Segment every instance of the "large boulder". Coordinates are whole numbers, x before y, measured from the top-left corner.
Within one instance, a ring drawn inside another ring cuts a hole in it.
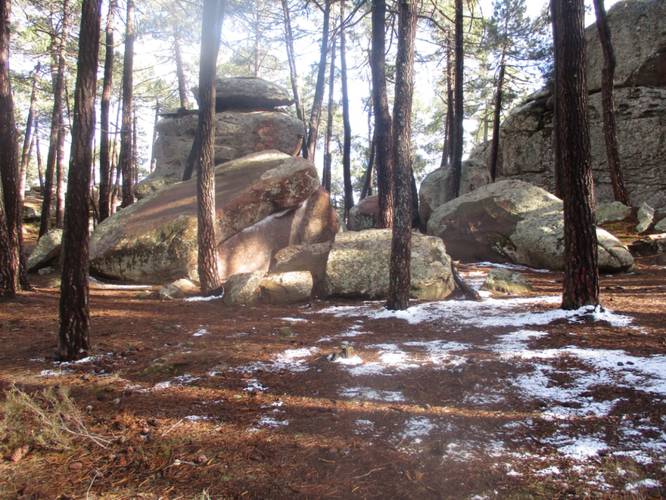
[[[376,298],[383,298],[387,296],[389,284],[389,266],[392,234],[390,229],[374,229],[357,232],[348,232],[338,234],[329,254],[326,270],[326,277],[330,295],[347,297]],[[439,300],[448,297],[453,291],[455,287],[451,271],[451,262],[441,239],[412,233],[411,284],[410,297],[425,300]]]
[[[28,258],[27,266],[29,272],[33,272],[51,265],[55,263],[60,255],[63,233],[62,229],[55,228],[50,230],[39,238],[37,244]]]
[[[376,194],[362,199],[350,210],[349,214],[348,229],[352,231],[359,231],[367,229],[371,229],[377,227],[379,212],[379,198]]]
[[[628,220],[632,214],[632,209],[621,202],[617,201],[602,203],[597,206],[595,214],[595,219],[597,224],[602,225],[614,222],[619,222]]]
[[[270,268],[270,271],[274,273],[284,273],[298,271],[305,271],[309,272],[313,280],[313,290],[315,296],[322,296],[326,294],[326,288],[325,281],[327,260],[332,244],[332,240],[327,242],[310,244],[291,245],[280,250],[274,254]]]
[[[225,111],[216,113],[215,136],[215,165],[245,156],[249,154],[266,150],[277,150],[290,155],[298,151],[304,134],[304,127],[302,122],[289,114],[278,111]],[[157,139],[154,146],[155,170],[137,185],[137,196],[144,197],[166,186],[182,179],[186,161],[191,149],[198,121],[197,114],[179,114],[161,119],[157,125]]]
[[[268,110],[293,104],[293,99],[286,89],[274,83],[255,77],[230,77],[226,78],[217,78],[216,83],[216,111],[233,110]],[[198,102],[198,89],[194,87],[193,92]]]
[[[313,281],[311,274],[306,271],[295,271],[297,272],[274,273],[266,275],[261,272],[238,273],[229,277],[224,286],[225,292],[223,301],[227,305],[250,305],[258,303],[275,304],[289,304],[307,301],[312,297]]]
[[[419,192],[419,212],[422,223],[426,224],[433,210],[439,206],[453,199],[450,193],[451,173],[450,165],[446,165],[431,172],[423,179]],[[464,194],[490,182],[490,175],[487,164],[477,160],[471,159],[462,162],[460,194]]]
[[[127,281],[154,283],[165,283],[184,277],[196,279],[197,235],[196,179],[175,184],[120,211],[100,224],[92,235],[90,251],[92,271],[102,276]],[[224,244],[229,238],[275,213],[298,208],[319,189],[317,171],[310,162],[275,151],[254,154],[219,166],[215,169],[216,199],[217,243],[220,249],[225,249]],[[324,221],[311,222],[307,213],[297,227],[305,228],[303,236],[317,241],[319,228],[324,233],[329,230]],[[227,256],[219,252],[220,267]],[[319,213],[329,216],[323,207]]]
[[[442,238],[452,257],[466,261],[489,260],[503,262],[508,261],[529,266],[559,270],[564,267],[564,236],[563,205],[561,200],[541,188],[516,180],[505,180],[487,185],[438,207],[433,213],[428,223],[428,233]],[[633,259],[627,248],[608,232],[597,228],[599,263],[601,269],[607,271],[628,270],[633,264]]]
[[[626,186],[633,206],[639,206],[643,201],[656,208],[666,208],[666,77],[666,3],[662,0],[633,0],[618,2],[608,13],[618,67],[616,72],[614,97],[620,160]],[[498,161],[500,178],[521,179],[554,192],[552,136],[553,128],[553,99],[550,91],[543,91],[529,98],[509,114],[500,128],[500,151]],[[603,128],[602,97],[599,91],[602,61],[596,26],[592,25],[585,30],[588,43],[588,73],[590,134],[592,165],[597,202],[613,201],[613,192],[607,165]],[[485,143],[471,152],[469,157],[487,163],[489,149]]]

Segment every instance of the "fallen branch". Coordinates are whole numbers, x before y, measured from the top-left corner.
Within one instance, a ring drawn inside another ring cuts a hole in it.
[[[478,292],[468,284],[467,284],[458,271],[453,261],[451,263],[451,270],[454,281],[458,289],[463,293],[464,297],[470,300],[478,301],[482,301],[482,299]]]

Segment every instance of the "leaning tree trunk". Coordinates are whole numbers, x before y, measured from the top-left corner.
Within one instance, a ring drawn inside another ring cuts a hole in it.
[[[7,297],[14,297],[19,288],[20,248],[21,217],[19,211],[19,196],[18,192],[19,182],[19,165],[17,135],[14,114],[14,107],[9,70],[10,22],[11,4],[10,0],[0,0],[0,178],[1,182],[0,217],[0,280],[0,294]]]
[[[612,43],[611,34],[607,19],[603,0],[593,0],[596,17],[596,23],[604,58],[602,73],[602,87],[603,129],[608,167],[615,200],[630,206],[630,200],[624,182],[619,156],[616,123],[614,109],[613,89],[616,60]]]
[[[412,221],[411,190],[412,172],[411,149],[411,118],[412,110],[414,51],[417,15],[416,0],[401,0],[399,4],[398,52],[396,62],[396,74],[393,135],[394,139],[394,163],[395,167],[394,210],[387,308],[394,310],[407,309],[409,302],[411,279],[410,265],[411,259],[411,241]]]
[[[325,4],[320,53],[320,57],[314,98],[308,125],[307,138],[304,144],[303,153],[304,157],[314,162],[318,132],[321,115],[325,81],[326,60],[328,49],[329,27],[331,4],[331,0],[324,0]]]
[[[305,115],[300,97],[298,86],[298,78],[293,41],[293,37],[288,0],[281,0],[283,12],[285,35],[285,41],[290,72],[290,78],[297,116],[305,125]]]
[[[597,237],[595,228],[592,201],[593,180],[592,175],[588,117],[587,113],[588,99],[587,89],[584,26],[584,0],[552,0],[553,6],[552,18],[556,56],[555,92],[557,96],[557,121],[555,125],[559,131],[559,155],[563,180],[564,222],[564,284],[562,309],[576,309],[585,305],[598,305],[599,299],[597,248]]]
[[[178,88],[180,108],[181,110],[185,110],[189,108],[189,101],[187,95],[187,87],[183,65],[180,42],[179,30],[177,28],[174,32],[174,50]]]
[[[354,205],[352,181],[351,176],[351,130],[349,104],[347,73],[346,50],[346,43],[344,21],[344,9],[345,1],[341,0],[340,7],[340,50],[341,72],[342,96],[343,122],[343,173],[344,195],[344,220],[346,224],[349,222],[349,213]]]
[[[385,42],[386,4],[385,0],[373,0],[372,9],[372,43],[370,64],[372,76],[372,83],[373,103],[375,119],[375,160],[376,164],[379,211],[378,224],[379,228],[390,228],[393,224],[393,188],[394,166],[392,152],[392,124],[388,104],[386,85]]]
[[[100,165],[99,200],[99,217],[100,223],[111,215],[111,181],[112,173],[111,168],[109,135],[110,137],[110,108],[113,85],[114,45],[113,17],[118,4],[116,0],[110,0],[106,22],[105,43],[104,79],[103,79],[100,122],[100,151],[99,155]]]
[[[200,147],[197,156],[197,161],[198,241],[198,270],[202,293],[208,293],[218,288],[221,282],[218,269],[215,221],[215,182],[214,159],[215,117],[215,106],[216,92],[215,88],[216,64],[219,49],[223,0],[205,0],[203,12],[199,83],[199,111],[197,131]]]
[[[489,170],[492,182],[495,182],[498,173],[497,168],[499,148],[500,132],[500,121],[502,105],[502,98],[505,73],[504,54],[502,54],[502,59],[500,63],[499,72],[496,91],[495,102],[493,117],[493,124],[492,139],[490,151],[489,166]]]
[[[330,193],[331,189],[331,174],[332,164],[331,141],[333,133],[333,119],[335,103],[334,102],[335,77],[336,55],[336,42],[335,37],[331,40],[330,53],[330,62],[328,86],[328,103],[327,116],[326,133],[324,143],[324,156],[322,176],[322,185],[326,191]]]
[[[92,162],[92,142],[95,130],[95,103],[99,42],[101,0],[83,0],[79,41],[78,65],[75,92],[75,104],[72,131],[72,141],[66,205],[66,214],[62,248],[63,256],[63,266],[61,283],[59,343],[58,352],[61,359],[68,360],[77,359],[86,355],[90,348],[89,332],[90,328],[88,279],[89,249],[89,185]]]
[[[463,125],[464,116],[463,89],[464,55],[463,32],[463,4],[462,0],[455,0],[455,46],[454,50],[455,64],[454,87],[454,124],[452,138],[452,155],[450,184],[450,199],[458,197],[460,192],[462,169],[463,137],[464,130]]]
[[[373,136],[369,144],[370,149],[369,153],[368,162],[365,173],[363,179],[363,184],[360,196],[360,199],[363,199],[367,197],[372,195],[372,173],[375,161],[376,142],[374,136],[374,131]]]
[[[64,54],[67,35],[67,22],[69,7],[69,0],[63,0],[63,24],[60,39],[56,41],[57,35],[53,35],[54,60],[57,67],[53,83],[53,107],[51,119],[51,128],[49,138],[49,146],[47,155],[44,190],[42,204],[39,234],[40,237],[48,232],[53,198],[53,186],[55,178],[59,134],[63,124],[64,75],[65,69],[65,61]]]
[[[122,114],[121,141],[119,162],[122,172],[122,198],[121,207],[126,207],[134,203],[134,186],[133,163],[132,132],[133,102],[133,67],[135,34],[133,16],[134,18],[134,0],[127,0],[126,31],[122,87],[123,91],[122,98]]]

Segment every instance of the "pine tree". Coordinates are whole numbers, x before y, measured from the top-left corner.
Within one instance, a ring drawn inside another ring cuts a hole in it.
[[[121,141],[119,161],[122,173],[122,198],[121,207],[126,207],[134,203],[134,174],[132,136],[133,98],[133,69],[135,33],[134,20],[134,0],[127,0],[125,45],[122,86],[122,112]]]

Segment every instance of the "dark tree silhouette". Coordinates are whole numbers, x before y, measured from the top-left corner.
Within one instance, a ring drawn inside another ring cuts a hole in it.
[[[93,156],[92,145],[95,129],[95,104],[99,42],[101,0],[83,0],[81,17],[72,137],[66,206],[65,224],[63,236],[63,265],[61,283],[59,345],[58,352],[60,358],[66,360],[77,359],[86,355],[90,348],[89,290],[88,286],[89,242],[89,186]]]
[[[224,0],[205,0],[203,12],[202,32],[200,56],[199,91],[199,107],[198,124],[196,134],[199,138],[200,148],[197,155],[197,159],[198,243],[198,271],[202,292],[207,293],[220,287],[220,278],[218,268],[215,223],[215,184],[214,161],[215,113],[215,89],[216,65],[219,48]]]
[[[393,183],[394,169],[392,153],[392,124],[389,109],[386,85],[385,42],[386,6],[385,0],[373,0],[372,7],[372,34],[370,62],[372,77],[372,87],[375,122],[375,161],[376,165],[379,211],[378,227],[389,228],[393,223]]]
[[[398,51],[396,62],[396,85],[394,107],[394,124],[393,128],[395,177],[394,198],[394,218],[393,223],[388,297],[387,309],[404,309],[408,307],[411,282],[410,264],[411,260],[412,200],[411,122],[412,108],[414,52],[417,16],[417,9],[415,0],[400,0],[399,5]]]
[[[322,177],[322,185],[330,194],[331,188],[331,176],[332,162],[331,143],[333,132],[333,120],[335,108],[334,96],[335,82],[336,52],[336,40],[335,37],[331,40],[330,53],[329,75],[328,86],[328,98],[326,130],[324,141],[324,153]]]
[[[450,198],[454,198],[459,196],[460,190],[462,167],[464,105],[463,101],[464,65],[463,14],[463,4],[462,0],[455,0],[455,32],[454,36],[455,40],[454,54],[455,60],[454,83],[454,107],[451,134],[451,146],[452,150]]]
[[[127,0],[125,46],[122,85],[122,113],[121,140],[119,162],[122,173],[122,199],[121,206],[126,207],[134,203],[134,183],[133,160],[132,131],[133,105],[133,67],[135,34],[134,21],[134,0]]]
[[[584,0],[552,0],[552,18],[556,59],[555,88],[557,109],[555,125],[559,141],[556,145],[563,183],[565,254],[564,286],[562,308],[575,309],[585,305],[599,305],[599,293],[597,257],[597,237],[594,222],[592,199],[593,186],[587,106],[588,100],[587,88],[584,25]]]
[[[305,115],[300,97],[298,86],[298,75],[296,66],[294,46],[293,45],[293,33],[291,23],[290,13],[288,0],[281,0],[285,33],[285,43],[287,52],[288,62],[290,70],[290,79],[297,116],[305,125]]]
[[[113,83],[114,49],[114,39],[113,20],[118,0],[110,0],[106,22],[105,39],[105,48],[104,75],[102,91],[100,122],[100,151],[99,155],[100,161],[99,206],[99,218],[100,222],[109,217],[111,213],[111,178],[112,172],[111,167],[109,139],[110,135],[110,106]]]
[[[625,186],[619,157],[616,124],[614,111],[613,84],[616,62],[611,36],[603,0],[593,0],[596,17],[596,23],[604,59],[602,71],[602,85],[603,131],[606,149],[607,163],[615,200],[630,206],[630,200]]]
[[[351,129],[349,105],[347,70],[346,47],[346,42],[344,21],[345,17],[344,13],[345,1],[340,0],[340,53],[341,75],[342,98],[343,120],[343,174],[344,196],[344,222],[348,223],[350,210],[354,205],[353,191],[351,175]]]

